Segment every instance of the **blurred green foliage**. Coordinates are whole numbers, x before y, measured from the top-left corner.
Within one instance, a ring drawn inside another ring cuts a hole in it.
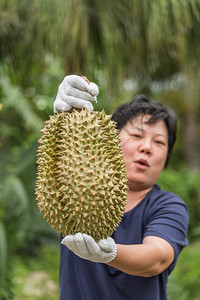
[[[182,254],[179,258],[177,265],[175,269],[172,273],[169,278],[168,287],[168,296],[169,300],[175,300],[173,299],[182,300],[186,300],[190,299],[195,300],[200,300],[200,284],[199,286],[200,271],[198,267],[200,258],[200,243],[194,243],[183,250]]]
[[[59,245],[51,247],[44,245],[37,250],[34,256],[30,261],[27,257],[23,260],[18,257],[16,257],[14,261],[13,280],[13,292],[16,300],[28,299],[33,300],[47,300],[45,299],[53,300],[58,299],[59,289],[58,283],[59,279],[58,273],[59,257]]]
[[[14,279],[14,284],[13,289],[16,300],[28,299],[33,300],[47,300],[47,296],[49,300],[58,300],[58,291],[59,287],[58,283],[59,279],[58,277],[59,251],[58,247],[50,247],[44,246],[40,248],[40,252],[30,260],[26,258],[22,260],[18,257],[15,259],[13,275]],[[197,267],[200,259],[200,250],[199,252],[200,244],[199,243],[194,243],[185,248],[178,260],[176,267],[169,277],[168,288],[168,299],[171,300],[177,299],[178,300],[186,300],[190,299],[199,300],[200,290],[199,281],[200,271]]]
[[[161,175],[157,183],[158,183],[163,190],[170,191],[174,193],[179,195],[184,201],[187,205],[189,209],[190,217],[188,237],[190,242],[194,242],[195,240],[200,239],[200,225],[199,221],[200,215],[200,188],[199,183],[200,177],[200,173],[191,172],[184,168],[177,170],[169,169],[171,170],[164,170]]]
[[[38,210],[35,199],[36,163],[37,143],[43,123],[52,113],[52,105],[56,95],[58,86],[65,75],[72,73],[86,76],[100,86],[100,93],[97,104],[94,104],[96,110],[104,109],[109,115],[120,104],[130,99],[137,93],[145,93],[175,109],[179,117],[178,140],[168,170],[163,173],[159,181],[163,188],[179,194],[188,205],[190,212],[189,243],[200,239],[200,227],[198,223],[200,216],[199,202],[200,198],[198,183],[199,179],[199,142],[200,138],[199,121],[200,103],[199,99],[200,91],[199,79],[200,75],[200,2],[195,0],[170,1],[110,0],[106,1],[96,0],[37,0],[1,0],[0,5],[0,299],[12,299],[15,290],[13,278],[15,271],[14,265],[20,258],[37,256],[42,244],[51,246],[58,242],[58,236],[44,220]],[[198,299],[190,293],[185,292],[189,299]],[[188,276],[195,270],[188,268]]]

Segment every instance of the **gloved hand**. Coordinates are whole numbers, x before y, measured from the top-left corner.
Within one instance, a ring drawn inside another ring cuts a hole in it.
[[[91,112],[93,111],[93,106],[91,102],[91,101],[95,101],[98,99],[96,98],[99,93],[99,89],[97,85],[96,84],[92,82],[88,83],[84,78],[77,75],[69,75],[64,78],[62,82],[59,86],[58,91],[55,102],[54,103],[54,113],[59,112],[65,111],[69,111],[72,107],[81,109],[84,108]]]
[[[94,242],[96,241],[90,236],[86,234],[78,233],[74,235],[67,235],[60,243],[66,246],[77,255],[82,258],[88,260],[95,262],[106,263],[113,261],[117,254],[117,247],[113,238],[109,237],[106,239],[102,239],[98,242]]]

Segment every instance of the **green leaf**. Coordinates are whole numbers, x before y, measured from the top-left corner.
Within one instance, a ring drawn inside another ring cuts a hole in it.
[[[20,217],[23,212],[25,211],[28,206],[28,197],[25,186],[19,177],[11,175],[9,175],[5,177],[5,178],[2,185],[2,196],[6,210],[6,218],[16,217]]]
[[[5,109],[10,109],[11,107],[15,109],[18,114],[20,115],[24,122],[24,124],[27,129],[31,129],[35,131],[35,132],[39,132],[40,130],[43,126],[43,122],[37,115],[34,111],[30,101],[24,94],[22,89],[18,86],[11,83],[10,79],[8,77],[4,76],[4,78],[0,80],[0,85],[2,89],[4,95],[3,102]]]

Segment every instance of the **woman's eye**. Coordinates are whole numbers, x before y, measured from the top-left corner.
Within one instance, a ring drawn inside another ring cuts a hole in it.
[[[158,144],[165,145],[165,143],[161,141],[154,141]]]
[[[131,135],[135,138],[141,138],[141,136],[137,134],[136,134]]]

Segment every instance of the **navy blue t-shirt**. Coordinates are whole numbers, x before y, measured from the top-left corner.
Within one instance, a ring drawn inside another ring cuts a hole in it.
[[[153,188],[139,204],[131,210],[123,215],[121,222],[112,236],[117,244],[141,244],[145,236],[156,236],[164,239],[170,243],[174,249],[175,257],[174,261],[168,269],[158,275],[150,277],[146,277],[129,275],[117,269],[105,264],[91,262],[78,257],[65,246],[61,244],[60,281],[60,300],[124,300],[167,300],[166,288],[168,276],[175,266],[178,256],[183,248],[188,244],[187,236],[188,220],[188,211],[187,207],[180,197],[172,193],[163,191],[156,184]]]

